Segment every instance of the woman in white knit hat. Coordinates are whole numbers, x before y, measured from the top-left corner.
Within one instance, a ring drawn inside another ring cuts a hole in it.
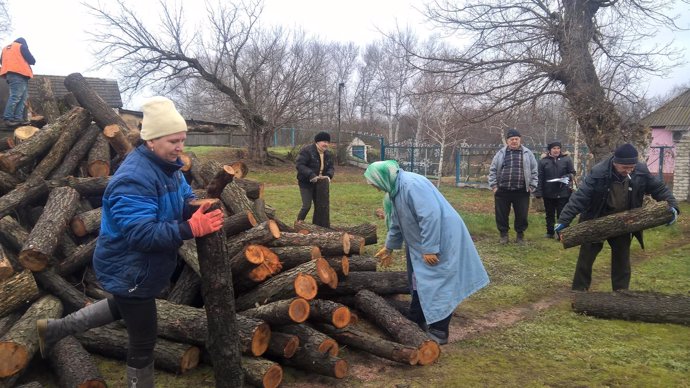
[[[219,230],[223,223],[223,214],[221,210],[204,213],[207,208],[203,207],[192,214],[188,202],[196,197],[180,171],[182,164],[179,157],[183,151],[187,128],[185,121],[175,108],[172,101],[164,97],[152,97],[142,105],[143,116],[141,138],[143,142],[128,155],[111,179],[103,196],[101,229],[93,257],[93,265],[102,287],[113,296],[90,305],[61,319],[55,320],[39,320],[37,324],[41,354],[45,356],[52,346],[63,337],[77,333],[121,319],[126,323],[129,339],[126,374],[128,387],[146,388],[154,386],[153,352],[157,334],[157,322],[155,298],[168,283],[177,263],[177,251],[184,240],[202,236]]]

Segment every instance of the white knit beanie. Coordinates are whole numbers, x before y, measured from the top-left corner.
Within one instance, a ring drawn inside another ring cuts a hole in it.
[[[141,108],[143,113],[142,128],[140,132],[141,139],[146,140],[150,140],[169,135],[181,132],[187,132],[187,127],[186,122],[175,108],[174,104],[170,99],[160,96],[156,96],[149,99],[143,103]]]

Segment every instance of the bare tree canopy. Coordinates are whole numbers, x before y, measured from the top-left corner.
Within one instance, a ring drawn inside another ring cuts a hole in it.
[[[438,0],[427,5],[426,12],[430,20],[470,43],[460,52],[429,50],[417,54],[415,61],[425,71],[454,74],[453,90],[472,97],[475,106],[489,107],[481,114],[470,119],[477,120],[527,104],[535,104],[543,96],[558,95],[567,100],[591,151],[597,160],[607,157],[620,140],[628,140],[643,145],[647,137],[642,127],[623,128],[620,115],[615,106],[616,99],[638,99],[634,87],[644,75],[664,73],[679,58],[670,43],[646,46],[640,43],[653,36],[662,28],[677,30],[676,17],[666,14],[675,1],[637,0],[504,0],[488,2],[476,0],[461,2]]]
[[[11,18],[8,9],[8,5],[6,0],[0,0],[0,38],[4,38],[12,31],[12,27]]]

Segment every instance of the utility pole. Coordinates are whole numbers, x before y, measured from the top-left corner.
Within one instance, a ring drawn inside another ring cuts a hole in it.
[[[341,152],[338,152],[339,147],[341,146],[340,141],[341,119],[341,99],[342,91],[345,85],[343,81],[338,84],[338,104],[337,121],[337,125],[336,148],[336,158],[337,160]]]

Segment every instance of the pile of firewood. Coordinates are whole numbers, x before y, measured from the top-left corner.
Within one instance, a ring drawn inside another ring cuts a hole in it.
[[[341,344],[408,365],[427,365],[437,360],[441,349],[415,324],[404,317],[406,306],[384,296],[408,293],[407,275],[403,272],[376,272],[377,260],[362,253],[366,244],[376,244],[376,227],[372,224],[326,228],[307,224],[285,225],[263,199],[263,184],[245,178],[249,169],[241,162],[224,165],[213,161],[201,162],[188,153],[183,170],[200,201],[209,201],[226,213],[224,228],[217,233],[186,242],[179,250],[179,264],[171,285],[157,300],[159,337],[155,351],[155,368],[181,374],[204,362],[213,363],[217,381],[236,380],[239,352],[245,383],[272,388],[282,382],[282,364],[341,379],[348,374],[348,362],[338,356]],[[88,85],[80,74],[71,74],[64,83],[73,96],[74,105],[64,112],[44,116],[41,130],[20,129],[17,136],[0,140],[0,222],[0,387],[14,385],[38,351],[35,321],[40,318],[59,318],[109,295],[99,285],[91,265],[101,218],[100,200],[110,177],[137,141],[138,131],[129,127]],[[127,351],[127,333],[121,321],[61,340],[49,355],[49,362],[61,386],[106,386],[89,353],[123,359]],[[357,324],[359,314],[370,326]],[[372,325],[382,330],[364,330]]]

